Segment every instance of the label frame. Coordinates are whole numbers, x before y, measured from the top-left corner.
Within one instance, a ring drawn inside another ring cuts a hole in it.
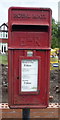
[[[26,57],[22,56],[19,58],[19,94],[39,94],[40,90],[40,75],[41,77],[40,73],[41,63],[40,64],[41,60],[39,56],[33,56],[29,57],[25,56]],[[37,87],[37,91],[24,91],[26,92],[22,91],[21,90],[21,77],[22,79],[21,75],[21,71],[22,73],[21,68],[21,64],[22,60],[38,60],[38,74]]]

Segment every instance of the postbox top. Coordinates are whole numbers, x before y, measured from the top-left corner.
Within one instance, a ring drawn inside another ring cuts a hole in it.
[[[32,8],[28,7],[30,8],[26,7],[10,7],[9,10],[9,23],[10,21],[9,25],[45,25],[49,26],[50,22],[50,19],[52,12],[50,8]]]
[[[45,9],[46,10],[51,10],[51,8],[39,7],[15,7],[17,6],[13,7],[13,6],[8,9],[25,9],[29,10],[27,9],[33,10],[31,9],[36,10],[34,9],[39,10],[40,9],[41,10]]]

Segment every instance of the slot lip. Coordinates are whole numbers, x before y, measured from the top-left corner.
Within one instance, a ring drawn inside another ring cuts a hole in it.
[[[19,22],[14,22],[10,25],[12,26],[17,25],[25,25],[29,26],[27,25],[38,26],[49,26],[49,23],[45,23],[37,24],[39,23],[36,24],[32,23],[34,24],[28,23],[30,24],[26,23],[23,23],[23,24]]]

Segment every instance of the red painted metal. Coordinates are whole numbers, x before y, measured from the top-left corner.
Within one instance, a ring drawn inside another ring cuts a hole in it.
[[[50,9],[46,8],[25,8],[15,7],[11,7],[9,10],[8,15],[10,16],[8,16],[9,36],[8,46],[9,56],[8,63],[9,67],[8,74],[9,79],[8,82],[8,89],[9,95],[8,100],[9,98],[9,104],[10,108],[45,108],[48,106],[49,90],[49,83],[50,75],[49,77],[50,69],[50,56],[51,38],[51,25],[52,13]],[[38,74],[37,79],[38,77],[37,86],[37,91],[27,91],[22,92],[21,90],[22,72],[22,60],[37,60],[38,62]],[[29,50],[32,54],[30,57],[28,54]]]

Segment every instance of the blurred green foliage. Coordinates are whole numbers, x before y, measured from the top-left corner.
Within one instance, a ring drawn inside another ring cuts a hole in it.
[[[59,32],[58,29],[58,24],[55,20],[55,19],[52,18],[52,39],[51,48],[58,48],[59,47],[58,40],[58,35],[60,37],[58,33]]]

